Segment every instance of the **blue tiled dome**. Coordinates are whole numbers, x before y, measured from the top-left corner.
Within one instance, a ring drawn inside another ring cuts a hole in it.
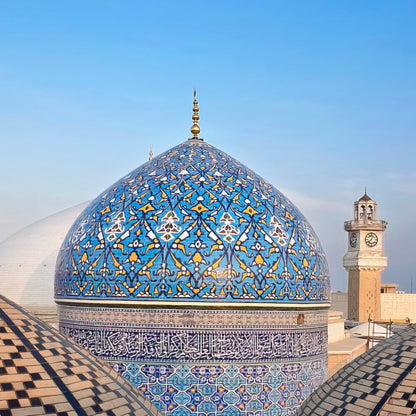
[[[327,303],[329,296],[329,279],[326,259],[318,239],[309,223],[293,204],[276,189],[256,174],[228,155],[203,141],[189,140],[156,157],[133,171],[110,187],[93,201],[78,218],[65,238],[57,262],[55,288],[56,299],[79,299],[188,302],[197,301],[223,302],[310,303]]]

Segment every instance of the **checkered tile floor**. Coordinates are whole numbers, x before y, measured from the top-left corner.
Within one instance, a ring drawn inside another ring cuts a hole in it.
[[[299,410],[297,414],[310,416],[315,415],[324,416],[328,415],[365,416],[369,415],[373,416],[404,415],[416,414],[416,324],[396,335],[380,343],[343,368],[311,395]]]
[[[80,349],[49,326],[30,315],[22,309],[0,295],[0,416],[16,416],[54,414],[61,416],[108,415],[118,416],[125,415],[160,415],[157,409],[125,380],[85,351]]]

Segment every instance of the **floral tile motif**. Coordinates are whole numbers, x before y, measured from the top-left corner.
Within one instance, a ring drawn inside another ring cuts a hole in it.
[[[254,311],[234,310],[230,322],[241,321],[238,330],[223,325],[227,310],[209,311],[199,310],[197,315],[188,314],[189,310],[183,309],[176,315],[169,310],[159,310],[159,313],[174,316],[170,323],[162,319],[158,320],[154,310],[132,309],[126,316],[126,310],[119,308],[92,307],[80,309],[86,313],[84,321],[80,312],[65,306],[60,325],[60,331],[101,359],[134,385],[168,416],[180,415],[191,416],[223,416],[235,414],[246,416],[287,415],[299,407],[312,391],[326,379],[327,323],[319,314],[327,315],[325,311],[304,311],[303,314],[315,313],[315,319],[307,318],[308,324],[266,327],[258,325],[258,321],[274,322],[277,317],[284,316],[287,323],[296,322],[297,310],[281,316],[281,311]],[[127,316],[133,317],[134,313],[143,318],[142,323],[136,316],[128,326],[117,327],[114,323]],[[155,327],[147,328],[147,314],[159,323]],[[210,318],[208,328],[203,327],[205,311]],[[197,330],[192,323],[198,316],[202,318]],[[90,315],[102,316],[95,321],[90,319]]]
[[[173,365],[174,370],[171,376],[164,383],[159,385],[163,392],[158,391],[159,396],[155,396],[147,386],[153,382],[149,380],[141,385],[135,384],[161,411],[166,412],[166,416],[175,416],[179,414],[185,416],[202,416],[206,415],[217,416],[237,415],[244,416],[252,416],[285,415],[294,414],[311,392],[300,382],[291,382],[283,371],[282,366],[277,366],[282,382],[277,386],[270,386],[262,377],[264,371],[260,373],[255,384],[246,377],[237,377],[241,374],[252,373],[258,367],[246,365],[230,366],[224,365],[220,367],[226,377],[214,379],[214,385],[207,378],[201,379],[191,385],[178,383],[178,378],[174,377],[176,370],[180,371],[179,366]],[[313,374],[314,385],[319,385],[325,380],[326,374],[325,370],[326,358],[322,357],[314,360],[308,360],[296,363],[309,373],[312,367],[320,368],[319,372]],[[219,366],[204,366],[203,371],[218,371]],[[201,365],[190,365],[191,372],[196,373],[200,372]],[[127,365],[121,374],[131,381]],[[114,369],[120,370],[124,367],[111,363]],[[262,365],[262,369],[267,369],[269,365]],[[233,371],[237,366],[238,372]],[[229,375],[228,368],[232,368]],[[206,394],[212,392],[211,396]]]
[[[191,140],[181,144],[154,158],[125,176],[97,197],[84,211],[76,221],[66,237],[59,254],[56,272],[56,295],[58,299],[72,298],[118,300],[162,300],[183,301],[301,303],[327,303],[329,298],[329,281],[327,263],[318,239],[308,222],[292,203],[273,186],[227,154],[204,142]]]
[[[64,241],[57,261],[55,287],[60,316],[60,331],[107,363],[145,395],[167,416],[268,416],[292,414],[313,390],[326,379],[327,307],[329,299],[329,279],[326,258],[312,227],[292,203],[274,187],[230,156],[202,141],[190,140],[171,149],[139,167],[111,186],[94,200],[77,219]]]

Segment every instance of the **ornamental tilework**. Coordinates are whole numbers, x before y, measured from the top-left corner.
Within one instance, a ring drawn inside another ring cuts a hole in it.
[[[306,358],[312,355],[320,355],[326,352],[326,343],[325,332],[321,330],[309,331],[285,331],[281,330],[271,331],[229,331],[167,330],[154,330],[114,329],[98,327],[94,328],[73,326],[65,326],[60,324],[60,332],[84,347],[89,349],[93,354],[107,360],[118,359],[145,362],[208,362],[275,362],[285,360]]]
[[[133,171],[105,191],[88,206],[76,221],[64,241],[57,262],[55,292],[57,299],[73,298],[94,299],[181,301],[299,303],[327,303],[329,296],[329,280],[326,260],[317,237],[303,215],[279,191],[243,165],[223,152],[204,142],[191,140],[181,144],[162,154]]]
[[[125,362],[110,362],[111,366],[149,398],[152,403],[168,416],[259,416],[294,415],[306,398],[324,382],[326,374],[326,357],[320,357],[313,360],[306,360],[291,364],[260,364],[242,365],[238,364],[218,365],[188,365],[184,364],[162,365],[158,364],[150,365]]]
[[[180,327],[185,328],[204,329],[204,330],[220,328],[235,329],[280,329],[299,328],[299,318],[303,321],[302,328],[326,327],[328,320],[326,311],[307,310],[295,312],[276,310],[271,311],[241,310],[206,310],[174,309],[149,309],[92,307],[59,305],[59,322],[64,325],[76,322],[88,327],[114,327],[121,328],[125,327],[146,328],[163,328],[167,329]]]
[[[141,166],[113,185],[91,203],[75,222],[61,248],[56,267],[55,293],[59,308],[60,331],[110,365],[140,390],[167,416],[264,416],[293,414],[309,394],[326,379],[327,317],[329,282],[326,259],[316,235],[302,214],[277,190],[239,162],[205,142],[190,140],[175,147]]]
[[[326,378],[327,322],[327,311],[290,311],[184,310],[161,310],[126,308],[60,306],[60,332],[108,363],[142,392],[167,416],[228,416],[232,415],[253,416],[286,415],[293,414],[303,402]]]
[[[304,320],[305,313],[278,311],[243,311],[173,310],[131,309],[97,307],[93,308],[60,306],[60,332],[71,338],[78,344],[89,350],[95,355],[106,360],[133,360],[139,362],[222,362],[276,362],[297,359],[302,359],[325,354],[327,347],[327,311],[310,311],[306,313],[308,324],[295,324],[301,314]],[[204,316],[209,318],[209,325],[204,325]],[[275,325],[282,316],[287,320]],[[231,318],[227,323],[226,316]],[[171,320],[165,319],[171,315]],[[148,324],[153,319],[153,325]],[[122,319],[125,323],[119,324]],[[263,320],[265,324],[259,325]]]

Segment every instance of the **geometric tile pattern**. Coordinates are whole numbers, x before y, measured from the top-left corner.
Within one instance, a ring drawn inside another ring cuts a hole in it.
[[[390,398],[382,408],[379,414],[381,416],[385,416],[390,415],[394,413],[407,414],[416,414],[416,368],[412,368],[414,369],[406,375],[391,395]]]
[[[318,415],[322,416],[329,415],[378,415],[382,416],[395,415],[416,414],[416,326],[412,325],[411,327],[386,340],[379,343],[374,347],[343,368],[311,395],[298,412],[298,415]]]
[[[317,388],[321,385],[325,378],[326,359],[322,356],[314,360],[306,360],[283,364],[221,365],[189,365],[183,364],[153,365],[139,365],[135,363],[113,363],[113,368],[121,374],[141,391],[167,416],[181,415],[188,416],[211,416],[218,415],[222,416],[239,415],[244,416],[261,415],[261,416],[294,414],[306,398]]]
[[[290,201],[268,182],[225,153],[202,141],[190,139],[147,162],[111,186],[94,200],[77,219],[64,241],[57,261],[55,293],[57,299],[85,299],[134,301],[228,302],[305,303],[328,303],[329,283],[327,262],[318,239],[307,220]]]
[[[159,411],[127,382],[115,372],[106,368],[91,355],[80,349],[47,325],[33,317],[16,305],[0,296],[0,416],[13,416],[55,414],[60,416],[79,415],[79,416],[96,414],[105,415],[159,415]]]
[[[60,305],[60,331],[99,358],[110,364],[114,369],[133,384],[168,416],[177,416],[284,415],[293,413],[303,402],[326,378],[327,354],[327,311],[283,311],[151,309],[67,306]]]

